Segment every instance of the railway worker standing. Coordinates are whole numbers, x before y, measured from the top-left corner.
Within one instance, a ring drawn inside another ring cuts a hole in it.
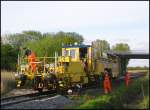
[[[32,50],[27,50],[26,53],[29,65],[30,68],[31,66],[31,71],[34,72],[35,72],[36,68],[36,63],[32,63],[36,61],[36,57],[34,53],[35,52],[30,51]]]
[[[126,87],[128,87],[130,79],[130,77],[128,72],[126,72],[125,75],[124,79],[125,77],[124,81],[125,79],[125,82]]]
[[[104,90],[105,94],[108,94],[106,93],[111,92],[111,86],[109,77],[108,72],[106,69],[104,72],[104,80],[103,85],[104,83],[103,87],[104,85]]]

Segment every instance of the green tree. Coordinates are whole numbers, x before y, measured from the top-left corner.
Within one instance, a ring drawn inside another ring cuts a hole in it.
[[[43,56],[47,53],[48,56],[52,56],[54,52],[54,50],[55,48],[53,44],[54,44],[54,40],[52,38],[48,37],[44,38],[38,41],[32,42],[31,41],[26,43],[26,46],[24,46],[30,49],[35,52],[37,56]]]
[[[130,50],[130,48],[128,44],[124,43],[119,43],[117,44],[112,46],[112,50],[118,52],[129,52]]]
[[[43,37],[41,33],[42,32],[36,31],[24,31],[21,33],[30,38],[30,40],[39,40]]]
[[[116,52],[130,52],[130,48],[128,44],[124,43],[118,43],[115,45],[113,45],[111,50],[115,51]],[[126,59],[122,60],[122,64],[121,62],[122,66],[122,70],[124,70],[121,72],[125,71],[127,66],[129,62],[129,59]],[[124,64],[126,65],[123,65]]]
[[[16,70],[17,58],[17,56],[18,50],[17,50],[14,48],[9,44],[1,44],[1,69],[10,70]]]
[[[73,38],[71,39],[77,42],[79,44],[81,44],[84,40],[82,36],[77,33],[73,32],[69,32],[67,33],[66,33],[68,37],[69,37]],[[74,43],[74,42],[73,41],[73,43]]]
[[[41,34],[41,32],[37,31],[22,31],[24,32],[13,34],[7,34],[7,38],[6,40],[9,41],[5,44],[7,45],[2,45],[2,47],[1,51],[2,57],[0,58],[4,59],[1,61],[1,65],[2,64],[6,64],[5,66],[3,65],[2,66],[7,69],[7,68],[11,69],[13,67],[9,67],[11,66],[10,63],[14,63],[15,65],[17,62],[18,61],[13,59],[17,59],[17,54],[19,53],[21,56],[24,55],[24,52],[17,51],[19,50],[23,50],[24,47],[28,48],[35,52],[36,56],[46,56],[44,55],[50,56],[54,56],[55,51],[60,53],[58,54],[61,55],[61,50],[62,44],[67,45],[73,44],[72,45],[76,42],[80,44],[84,41],[83,37],[77,33],[73,32],[62,32],[62,31],[55,33],[45,33]],[[12,53],[9,51],[12,51],[16,53]],[[6,36],[4,36],[5,37],[6,39]],[[9,61],[11,62],[8,62]],[[15,60],[15,63],[14,62]]]
[[[41,32],[37,31],[23,31],[22,33],[18,33],[12,34],[7,35],[7,37],[8,43],[16,47],[16,48],[20,48],[19,47],[24,45],[26,42],[31,41],[36,41],[41,39],[42,37],[42,36]]]
[[[59,40],[59,41],[65,45],[67,45],[72,44],[72,45],[76,42],[79,44],[81,44],[83,41],[84,40],[82,36],[77,33],[73,32],[66,32],[66,33],[61,31],[59,32],[54,35],[55,39]]]
[[[101,40],[97,39],[97,40],[92,43],[92,44],[94,47],[94,57],[97,58],[104,56],[103,55],[103,53],[108,52],[106,51],[110,50],[110,44],[105,40]]]
[[[62,44],[67,45],[73,44],[72,45],[76,42],[81,43],[83,42],[83,37],[80,35],[76,33],[72,32],[73,33],[68,33],[60,31],[61,32],[55,33],[57,34],[51,33],[44,33],[42,38],[40,40],[34,41],[30,41],[26,42],[25,47],[27,47],[35,52],[37,56],[45,56],[43,55],[47,54],[47,56],[54,56],[55,51],[57,51],[59,55],[61,54],[61,50]]]

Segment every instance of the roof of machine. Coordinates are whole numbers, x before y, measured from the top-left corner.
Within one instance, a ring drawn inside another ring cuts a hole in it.
[[[91,45],[86,45],[83,44],[79,45],[65,45],[61,47],[63,48],[80,48],[91,47]]]

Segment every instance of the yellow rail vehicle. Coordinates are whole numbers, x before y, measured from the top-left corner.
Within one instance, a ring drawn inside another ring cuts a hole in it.
[[[26,63],[22,64],[19,65],[21,65],[17,75],[16,76],[16,80],[17,78],[18,82],[17,86],[19,87],[25,83],[25,80],[29,80],[33,81],[33,86],[36,90],[40,90],[40,92],[43,88],[54,89],[59,89],[61,88],[66,89],[74,87],[78,85],[82,86],[90,84],[98,84],[99,78],[104,71],[105,67],[106,68],[111,71],[109,71],[109,72],[112,77],[117,77],[119,73],[119,65],[118,61],[116,57],[109,56],[97,58],[94,58],[95,53],[94,51],[94,47],[90,45],[67,45],[62,47],[62,54],[63,55],[59,56],[55,53],[55,57],[37,57],[37,61],[33,63],[37,64],[35,73],[32,73]],[[51,61],[47,59],[52,59]]]

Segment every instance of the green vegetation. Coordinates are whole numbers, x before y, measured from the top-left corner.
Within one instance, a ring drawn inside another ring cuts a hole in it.
[[[129,45],[125,43],[118,43],[115,45],[113,45],[112,50],[119,52],[123,52],[131,50],[130,49]]]
[[[2,36],[3,37],[1,38],[5,38],[5,43],[3,39],[2,39],[1,48],[1,69],[6,70],[16,70],[18,53],[22,55],[19,56],[21,56],[24,54],[19,51],[25,47],[30,49],[35,52],[36,56],[54,56],[55,51],[60,53],[59,54],[60,56],[61,50],[62,45],[68,45],[73,44],[76,42],[79,44],[81,44],[83,41],[84,40],[82,36],[77,33],[73,32],[67,32],[49,33],[42,33],[38,31],[24,31],[20,33],[10,34]]]
[[[146,96],[144,99],[139,101],[138,106],[140,109],[150,108],[149,107],[149,96]]]
[[[138,67],[127,67],[127,71],[131,73],[140,73],[138,72],[143,73],[149,74],[149,67],[143,66],[145,67],[140,67],[136,66]]]
[[[141,67],[137,66],[138,67],[129,67],[126,69],[131,70],[149,70],[149,67],[143,66],[145,67]]]
[[[149,80],[148,76],[143,78],[140,78],[136,80],[133,80],[128,88],[125,87],[124,83],[123,83],[111,93],[106,95],[100,95],[95,97],[97,98],[92,98],[89,100],[86,99],[86,100],[83,99],[84,96],[82,96],[80,100],[85,100],[80,102],[76,108],[77,109],[113,109],[130,108],[139,108],[148,109],[149,107],[149,82],[148,84]],[[75,107],[74,105],[73,107]]]
[[[8,70],[15,70],[16,69],[17,59],[17,51],[18,53],[17,49],[12,46],[13,45],[7,44],[1,44],[1,69]]]
[[[96,41],[93,41],[93,47],[96,49],[94,50],[96,53],[94,57],[96,58],[100,58],[98,57],[103,56],[103,52],[105,52],[109,50],[110,50],[110,44],[105,40],[101,40],[97,39]]]
[[[61,49],[62,45],[71,45],[69,44],[73,45],[76,41],[79,45],[80,44],[84,41],[83,40],[82,36],[76,33],[71,33],[57,32],[59,33],[53,34],[53,35],[49,33],[45,34],[42,35],[45,36],[41,39],[37,41],[29,41],[23,45],[26,47],[27,47],[35,52],[37,56],[43,56],[45,55],[50,56],[54,56],[55,51],[60,53],[59,54],[60,56],[61,52]]]
[[[118,52],[130,52],[130,48],[128,44],[124,43],[118,43],[112,46],[112,50]],[[126,67],[128,65],[129,59],[126,59],[125,61]]]

